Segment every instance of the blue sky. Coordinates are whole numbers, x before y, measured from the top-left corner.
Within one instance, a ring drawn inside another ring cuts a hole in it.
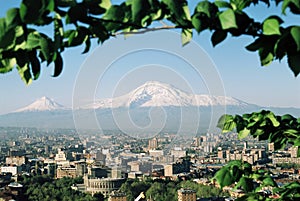
[[[26,105],[43,96],[48,96],[60,103],[71,107],[74,98],[81,97],[83,102],[89,102],[91,98],[100,98],[121,95],[133,89],[148,80],[155,80],[170,83],[184,90],[196,93],[208,93],[214,95],[224,95],[232,96],[247,102],[264,106],[295,107],[300,107],[300,75],[296,79],[289,69],[285,59],[280,62],[276,61],[268,67],[261,67],[257,53],[247,52],[244,47],[252,41],[251,37],[232,38],[228,37],[224,42],[213,48],[210,42],[211,33],[207,31],[199,35],[195,34],[192,43],[184,47],[181,46],[180,36],[175,32],[148,33],[140,36],[131,36],[126,39],[122,36],[105,42],[102,46],[94,46],[94,49],[87,54],[81,54],[85,46],[67,50],[63,53],[64,61],[64,71],[58,78],[52,78],[53,69],[51,65],[42,67],[42,74],[38,80],[27,86],[20,79],[16,69],[9,73],[0,75],[0,89],[2,93],[0,100],[0,114],[9,112]],[[276,14],[277,8],[268,9],[264,4],[260,6],[248,9],[254,18],[263,19],[272,14]],[[19,5],[19,1],[10,1],[0,0],[0,17],[4,16],[6,9]],[[293,15],[282,16],[289,24],[297,20]],[[199,68],[200,72],[195,72]],[[102,73],[101,69],[106,71]],[[105,66],[101,65],[106,62]]]

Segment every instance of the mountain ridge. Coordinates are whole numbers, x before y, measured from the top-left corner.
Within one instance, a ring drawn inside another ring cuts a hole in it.
[[[173,86],[169,84],[162,83],[157,81],[149,81],[124,95],[117,97],[97,100],[93,103],[81,107],[80,109],[99,109],[110,108],[127,107],[131,108],[142,107],[154,107],[177,106],[181,107],[200,106],[224,106],[228,105],[243,106],[249,106],[255,104],[250,104],[235,98],[228,96],[215,96],[203,94],[192,94],[184,91]]]
[[[50,128],[74,128],[85,129],[122,130],[128,133],[135,133],[156,132],[160,130],[176,130],[189,133],[202,132],[216,127],[219,117],[225,113],[230,114],[240,114],[249,113],[264,109],[271,110],[277,115],[290,114],[294,116],[300,116],[300,109],[294,108],[286,108],[264,107],[247,103],[232,97],[222,96],[214,96],[188,93],[167,84],[152,81],[144,84],[124,95],[114,98],[96,101],[92,104],[87,105],[73,109],[68,108],[47,97],[43,97],[25,107],[8,114],[0,115],[0,126]]]

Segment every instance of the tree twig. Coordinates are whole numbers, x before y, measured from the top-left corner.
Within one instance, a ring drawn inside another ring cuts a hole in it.
[[[162,26],[162,27],[146,28],[140,30],[134,31],[127,31],[129,32],[125,31],[119,32],[112,34],[115,36],[120,35],[135,34],[143,34],[149,32],[163,30],[167,30],[179,28],[180,27],[172,26]]]

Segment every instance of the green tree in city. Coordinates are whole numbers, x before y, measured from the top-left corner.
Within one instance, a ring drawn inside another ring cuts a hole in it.
[[[139,196],[141,192],[145,192],[144,193],[150,188],[151,184],[150,182],[144,181],[137,181],[139,180],[132,181],[128,180],[121,186],[120,191],[126,193],[127,199],[128,201],[132,201],[137,197]]]
[[[202,198],[220,197],[229,196],[229,194],[225,192],[224,192],[219,188],[212,186],[207,186],[202,184],[198,184],[192,181],[183,181],[178,185],[182,188],[195,190],[196,192],[197,197]]]
[[[20,181],[23,185],[25,193],[22,200],[39,201],[41,200],[46,201],[93,201],[97,201],[101,200],[99,195],[95,197],[89,194],[81,193],[82,192],[72,190],[70,187],[81,179],[66,178],[58,179],[54,179],[46,175],[39,175],[31,177],[23,176]],[[103,199],[103,194],[102,197]]]

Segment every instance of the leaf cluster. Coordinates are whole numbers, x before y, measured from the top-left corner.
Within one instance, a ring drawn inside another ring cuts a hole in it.
[[[236,37],[244,35],[254,36],[255,41],[246,47],[248,51],[258,51],[260,57],[261,65],[268,65],[275,59],[280,60],[287,55],[289,65],[296,77],[300,71],[300,30],[299,26],[282,27],[283,21],[277,16],[271,16],[261,22],[257,22],[247,14],[246,8],[260,3],[270,4],[270,0],[232,0],[226,1],[220,0],[212,1],[200,0],[191,13],[187,0],[125,0],[119,4],[111,4],[110,0],[85,0],[81,1],[71,0],[23,0],[18,8],[8,10],[5,17],[0,19],[0,73],[6,73],[16,67],[22,79],[28,84],[39,77],[41,70],[41,63],[45,62],[48,65],[54,62],[54,78],[62,73],[63,61],[61,54],[65,49],[85,44],[84,53],[89,52],[92,38],[97,39],[98,43],[102,43],[110,38],[119,34],[134,33],[144,33],[148,31],[160,30],[159,26],[154,28],[153,22],[161,21],[170,25],[164,25],[161,29],[181,29],[182,41],[183,45],[187,44],[192,38],[194,30],[199,33],[205,30],[212,31],[211,40],[214,47],[225,39],[229,35]],[[283,14],[288,9],[294,14],[299,14],[300,4],[298,0],[275,0],[277,6],[281,5]],[[41,31],[39,26],[52,26],[53,35],[46,34]]]
[[[262,111],[249,114],[239,115],[224,115],[219,119],[218,126],[224,133],[236,130],[239,139],[242,139],[246,137],[250,134],[251,135],[259,140],[267,140],[271,143],[274,143],[275,150],[284,149],[288,143],[295,146],[300,146],[300,118],[296,118],[288,114],[280,116],[275,115],[274,113],[270,111],[262,110]]]
[[[230,186],[234,188],[232,190],[241,189],[246,195],[237,200],[265,200],[265,197],[264,197],[258,193],[264,188],[269,187],[278,189],[275,181],[271,177],[269,172],[264,170],[259,170],[253,171],[251,164],[239,160],[229,161],[229,163],[223,167],[218,171],[216,173],[213,179],[217,181],[221,188],[226,186]]]
[[[242,139],[246,137],[250,134],[251,135],[259,140],[267,140],[272,143],[274,143],[275,150],[282,149],[288,144],[291,144],[295,146],[299,146],[300,132],[300,118],[296,118],[288,114],[280,116],[276,116],[273,112],[263,110],[262,111],[249,114],[239,115],[224,115],[219,119],[218,126],[225,133],[234,131],[238,132],[238,138]],[[273,200],[272,198],[268,198],[258,193],[265,187],[275,187],[273,190],[273,194],[277,194],[281,197],[275,200],[298,200],[300,195],[299,182],[294,182],[279,188],[271,177],[269,173],[263,170],[252,171],[251,165],[245,162],[237,161],[231,161],[217,172],[214,177],[221,187],[233,185],[237,188],[243,189],[246,194],[238,200]]]

